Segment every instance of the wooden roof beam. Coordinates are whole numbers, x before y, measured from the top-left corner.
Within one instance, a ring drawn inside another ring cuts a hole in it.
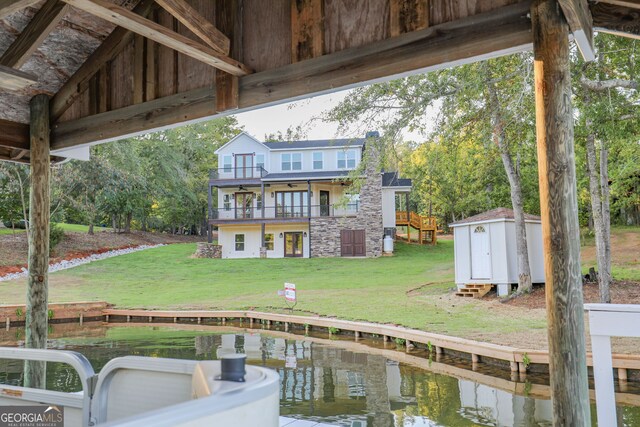
[[[2,18],[26,8],[36,4],[41,0],[0,0],[0,18]]]
[[[531,3],[524,1],[487,13],[405,34],[361,47],[349,49],[239,78],[239,94],[238,107],[245,111],[264,106],[384,80],[463,64],[530,49],[532,41],[531,22],[527,17]],[[216,110],[216,90],[212,87],[204,87],[80,119],[56,123],[52,129],[52,150],[118,139],[191,121],[219,116]]]
[[[14,42],[9,47],[4,53],[0,59],[0,65],[16,68],[20,68],[32,54],[41,44],[55,27],[68,10],[69,6],[62,2],[57,0],[48,0],[37,13]]]
[[[228,56],[230,51],[230,41],[228,37],[220,31],[210,22],[184,0],[155,0],[159,5],[173,16],[209,46],[223,55]]]
[[[125,28],[116,27],[112,32],[98,47],[81,66],[52,98],[50,104],[50,115],[52,122],[56,122],[63,114],[88,87],[89,80],[108,62],[114,59],[133,38],[135,34]],[[151,11],[154,4],[154,0],[141,0],[133,10],[133,13],[145,18]]]
[[[18,90],[23,89],[37,82],[37,77],[31,74],[25,72],[1,65],[0,66],[0,88],[10,90]]]
[[[640,39],[640,11],[637,9],[640,8],[640,4],[634,3],[634,8],[617,4],[620,3],[633,3],[629,1],[621,2],[608,1],[590,4],[590,8],[593,18],[594,29],[599,31],[626,37]]]
[[[217,52],[210,47],[190,39],[148,19],[143,18],[129,10],[103,0],[64,0],[65,2],[86,12],[129,30],[195,59],[236,76],[250,74],[252,70],[241,63]]]
[[[593,41],[593,21],[587,0],[558,0],[573,35],[576,43],[585,61],[594,61],[596,56]]]
[[[29,126],[25,124],[0,119],[0,148],[5,148],[27,150],[30,148],[29,135]]]

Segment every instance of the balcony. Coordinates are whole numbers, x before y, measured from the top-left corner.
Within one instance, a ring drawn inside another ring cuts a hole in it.
[[[231,167],[214,169],[210,170],[210,183],[216,185],[227,183],[236,185],[238,182],[245,183],[259,183],[261,179],[269,173],[261,166],[256,166],[254,167]]]
[[[216,208],[211,209],[209,213],[209,218],[212,223],[223,223],[227,222],[231,223],[272,222],[295,222],[310,219],[308,218],[355,216],[359,209],[359,203],[351,203],[349,204],[320,205],[304,206],[291,206],[265,207],[263,214],[263,209],[254,207],[240,208],[229,207],[220,209]]]

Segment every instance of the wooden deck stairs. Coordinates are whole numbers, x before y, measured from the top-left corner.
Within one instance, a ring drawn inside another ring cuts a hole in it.
[[[455,293],[456,296],[466,297],[481,298],[485,295],[490,292],[493,286],[492,284],[468,284]]]
[[[406,237],[398,236],[402,239],[411,242],[411,228],[417,230],[418,234],[418,243],[435,245],[437,242],[437,231],[436,218],[427,216],[420,215],[414,212],[398,211],[396,213],[396,226],[407,226],[407,233]]]

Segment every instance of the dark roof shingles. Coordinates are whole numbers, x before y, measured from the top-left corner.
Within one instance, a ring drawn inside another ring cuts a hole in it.
[[[362,147],[366,140],[362,138],[353,138],[351,139],[339,139],[317,140],[294,141],[276,142],[265,142],[264,144],[271,149],[290,149],[313,148],[328,148],[335,147],[333,148],[346,147]]]

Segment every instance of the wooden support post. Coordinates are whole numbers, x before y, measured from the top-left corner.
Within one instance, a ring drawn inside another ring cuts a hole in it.
[[[385,335],[384,334],[383,341],[385,343],[389,341],[389,336]]]
[[[480,356],[476,354],[472,354],[472,364],[476,364],[480,362]]]
[[[628,378],[627,371],[627,369],[625,368],[618,368],[618,378],[619,382],[626,382]]]
[[[28,276],[27,291],[25,348],[42,349],[46,348],[48,325],[48,274],[49,252],[50,204],[50,136],[49,97],[44,94],[33,96],[30,102],[30,142],[31,180],[28,246]],[[25,361],[25,387],[46,388],[46,362]]]
[[[148,317],[148,322],[151,323],[153,319],[153,317],[151,316]]]
[[[201,324],[201,317],[198,317],[197,320],[197,324]]]
[[[360,335],[359,331],[354,331],[354,337],[357,342],[360,337]]]
[[[436,355],[440,355],[443,354],[443,348],[438,346],[435,347]]]
[[[226,323],[226,318],[224,317],[222,317],[221,320],[222,325],[225,325]]]
[[[109,315],[108,315],[105,316],[105,320],[108,324],[110,317]]]
[[[255,319],[251,318],[248,320],[250,321],[250,325],[249,325],[251,329],[254,325],[254,320]]]
[[[174,317],[173,320],[174,323],[177,323],[178,319],[177,317]]]
[[[518,372],[518,363],[514,361],[511,361],[510,364],[510,369],[512,373],[514,372]]]
[[[285,332],[288,332],[289,328],[289,323],[287,322],[284,323],[284,328]]]
[[[537,147],[545,271],[551,393],[553,404],[553,425],[591,425],[588,388],[581,274],[574,144],[573,137],[573,110],[571,104],[571,77],[569,67],[569,28],[556,0],[535,0],[531,9],[533,32]]]
[[[304,325],[305,329],[305,334],[308,334],[309,332],[310,326],[307,324]]]
[[[6,319],[6,330],[8,331],[10,328],[10,319],[8,316]]]
[[[521,362],[518,362],[518,372],[522,375],[526,375],[527,371],[527,367],[525,363]]]
[[[82,327],[83,323],[83,315],[84,314],[80,313],[79,318],[79,323]]]
[[[129,323],[131,319],[131,316],[129,315],[127,315],[126,318],[127,323]]]

